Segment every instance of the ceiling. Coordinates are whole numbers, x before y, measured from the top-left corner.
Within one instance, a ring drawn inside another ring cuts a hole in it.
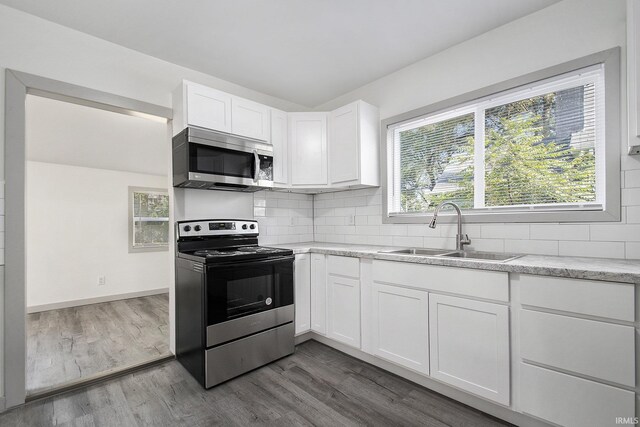
[[[168,164],[166,154],[167,124],[143,118],[31,95],[27,95],[26,108],[26,160],[102,169],[166,176],[168,171]]]
[[[554,3],[559,0],[246,0],[109,0],[59,0],[53,1],[31,0],[0,0],[3,4],[80,31],[167,61],[212,75],[252,89],[308,107],[314,107],[435,53]]]

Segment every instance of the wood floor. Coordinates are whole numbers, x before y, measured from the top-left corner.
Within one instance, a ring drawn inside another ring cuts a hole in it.
[[[33,402],[0,415],[0,425],[15,426],[152,426],[269,425],[278,426],[301,425],[343,426],[354,425],[389,426],[502,426],[507,424],[314,341],[309,341],[298,346],[294,355],[285,358],[206,391],[175,360],[80,390]]]
[[[70,382],[88,378],[97,374],[141,363],[169,353],[169,308],[168,293],[150,296],[48,311],[27,315],[27,393],[32,394],[48,390]]]

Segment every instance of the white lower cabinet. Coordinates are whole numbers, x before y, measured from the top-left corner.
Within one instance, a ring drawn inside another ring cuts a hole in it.
[[[429,374],[428,312],[429,308],[427,292],[373,282],[370,313],[371,319],[370,327],[372,352],[377,356],[424,374]]]
[[[319,254],[311,254],[310,258],[311,262],[311,327],[312,331],[324,335],[327,333],[327,280],[326,259],[325,255]]]
[[[436,294],[429,294],[429,323],[431,375],[434,378],[464,390],[505,405],[510,404],[509,312],[508,306]]]
[[[360,344],[360,283],[359,279],[337,276],[329,274],[327,278],[327,302],[328,324],[327,336],[337,341],[359,348]]]
[[[633,392],[543,368],[523,363],[520,365],[521,375],[521,408],[524,413],[567,427],[588,427],[615,426],[617,417],[633,419],[635,408],[635,396]]]
[[[310,254],[295,255],[295,265],[294,263],[295,275],[294,280],[295,286],[294,291],[295,313],[295,335],[309,331],[311,327],[311,291]]]

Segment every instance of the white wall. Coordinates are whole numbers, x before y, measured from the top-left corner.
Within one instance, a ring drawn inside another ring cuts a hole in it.
[[[41,19],[37,17],[0,5],[0,117],[4,117],[4,70],[9,68],[95,89],[171,108],[171,92],[183,78],[213,87],[288,111],[305,111],[304,107],[248,89],[214,77],[151,57]],[[0,312],[0,377],[0,396],[4,395],[3,371],[4,340],[2,333],[4,326],[4,315]],[[4,219],[4,182],[0,182],[0,225]],[[4,119],[0,119],[0,153],[4,153]],[[4,265],[4,257],[1,252],[4,247],[4,234],[0,238],[0,262]],[[3,304],[4,280],[0,284],[0,308]],[[4,161],[0,161],[0,180],[4,179]]]
[[[79,304],[127,294],[139,295],[151,291],[168,290],[170,274],[169,267],[169,251],[150,253],[128,253],[128,186],[167,188],[168,165],[166,160],[168,127],[166,123],[36,96],[28,95],[26,102],[26,147],[27,169],[26,193],[27,213],[27,264],[26,287],[27,307],[32,311]],[[106,276],[106,285],[97,286],[97,276]]]
[[[169,289],[169,251],[158,252],[128,253],[128,186],[167,188],[167,177],[162,175],[150,175],[39,162],[27,161],[27,168],[27,303],[28,307],[160,289]],[[106,284],[98,287],[98,276],[106,276]]]
[[[617,46],[622,46],[622,65],[621,134],[626,135],[625,35],[625,1],[566,0],[460,44],[344,95],[318,108],[327,111],[360,98],[380,107],[382,119],[534,71]],[[640,157],[623,154],[621,158],[622,180],[622,222],[613,223],[543,224],[471,224],[465,227],[475,249],[486,250],[558,255],[640,259]],[[380,190],[358,190],[315,196],[315,237],[318,241],[454,248],[455,226],[442,224],[432,231],[425,225],[382,225],[382,194]],[[349,215],[355,215],[355,225],[346,225]],[[621,153],[626,153],[627,140],[621,142]]]

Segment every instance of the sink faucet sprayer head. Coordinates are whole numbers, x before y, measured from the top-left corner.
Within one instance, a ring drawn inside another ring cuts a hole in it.
[[[435,229],[436,227],[437,215],[434,215],[428,226],[429,226],[429,228]]]

